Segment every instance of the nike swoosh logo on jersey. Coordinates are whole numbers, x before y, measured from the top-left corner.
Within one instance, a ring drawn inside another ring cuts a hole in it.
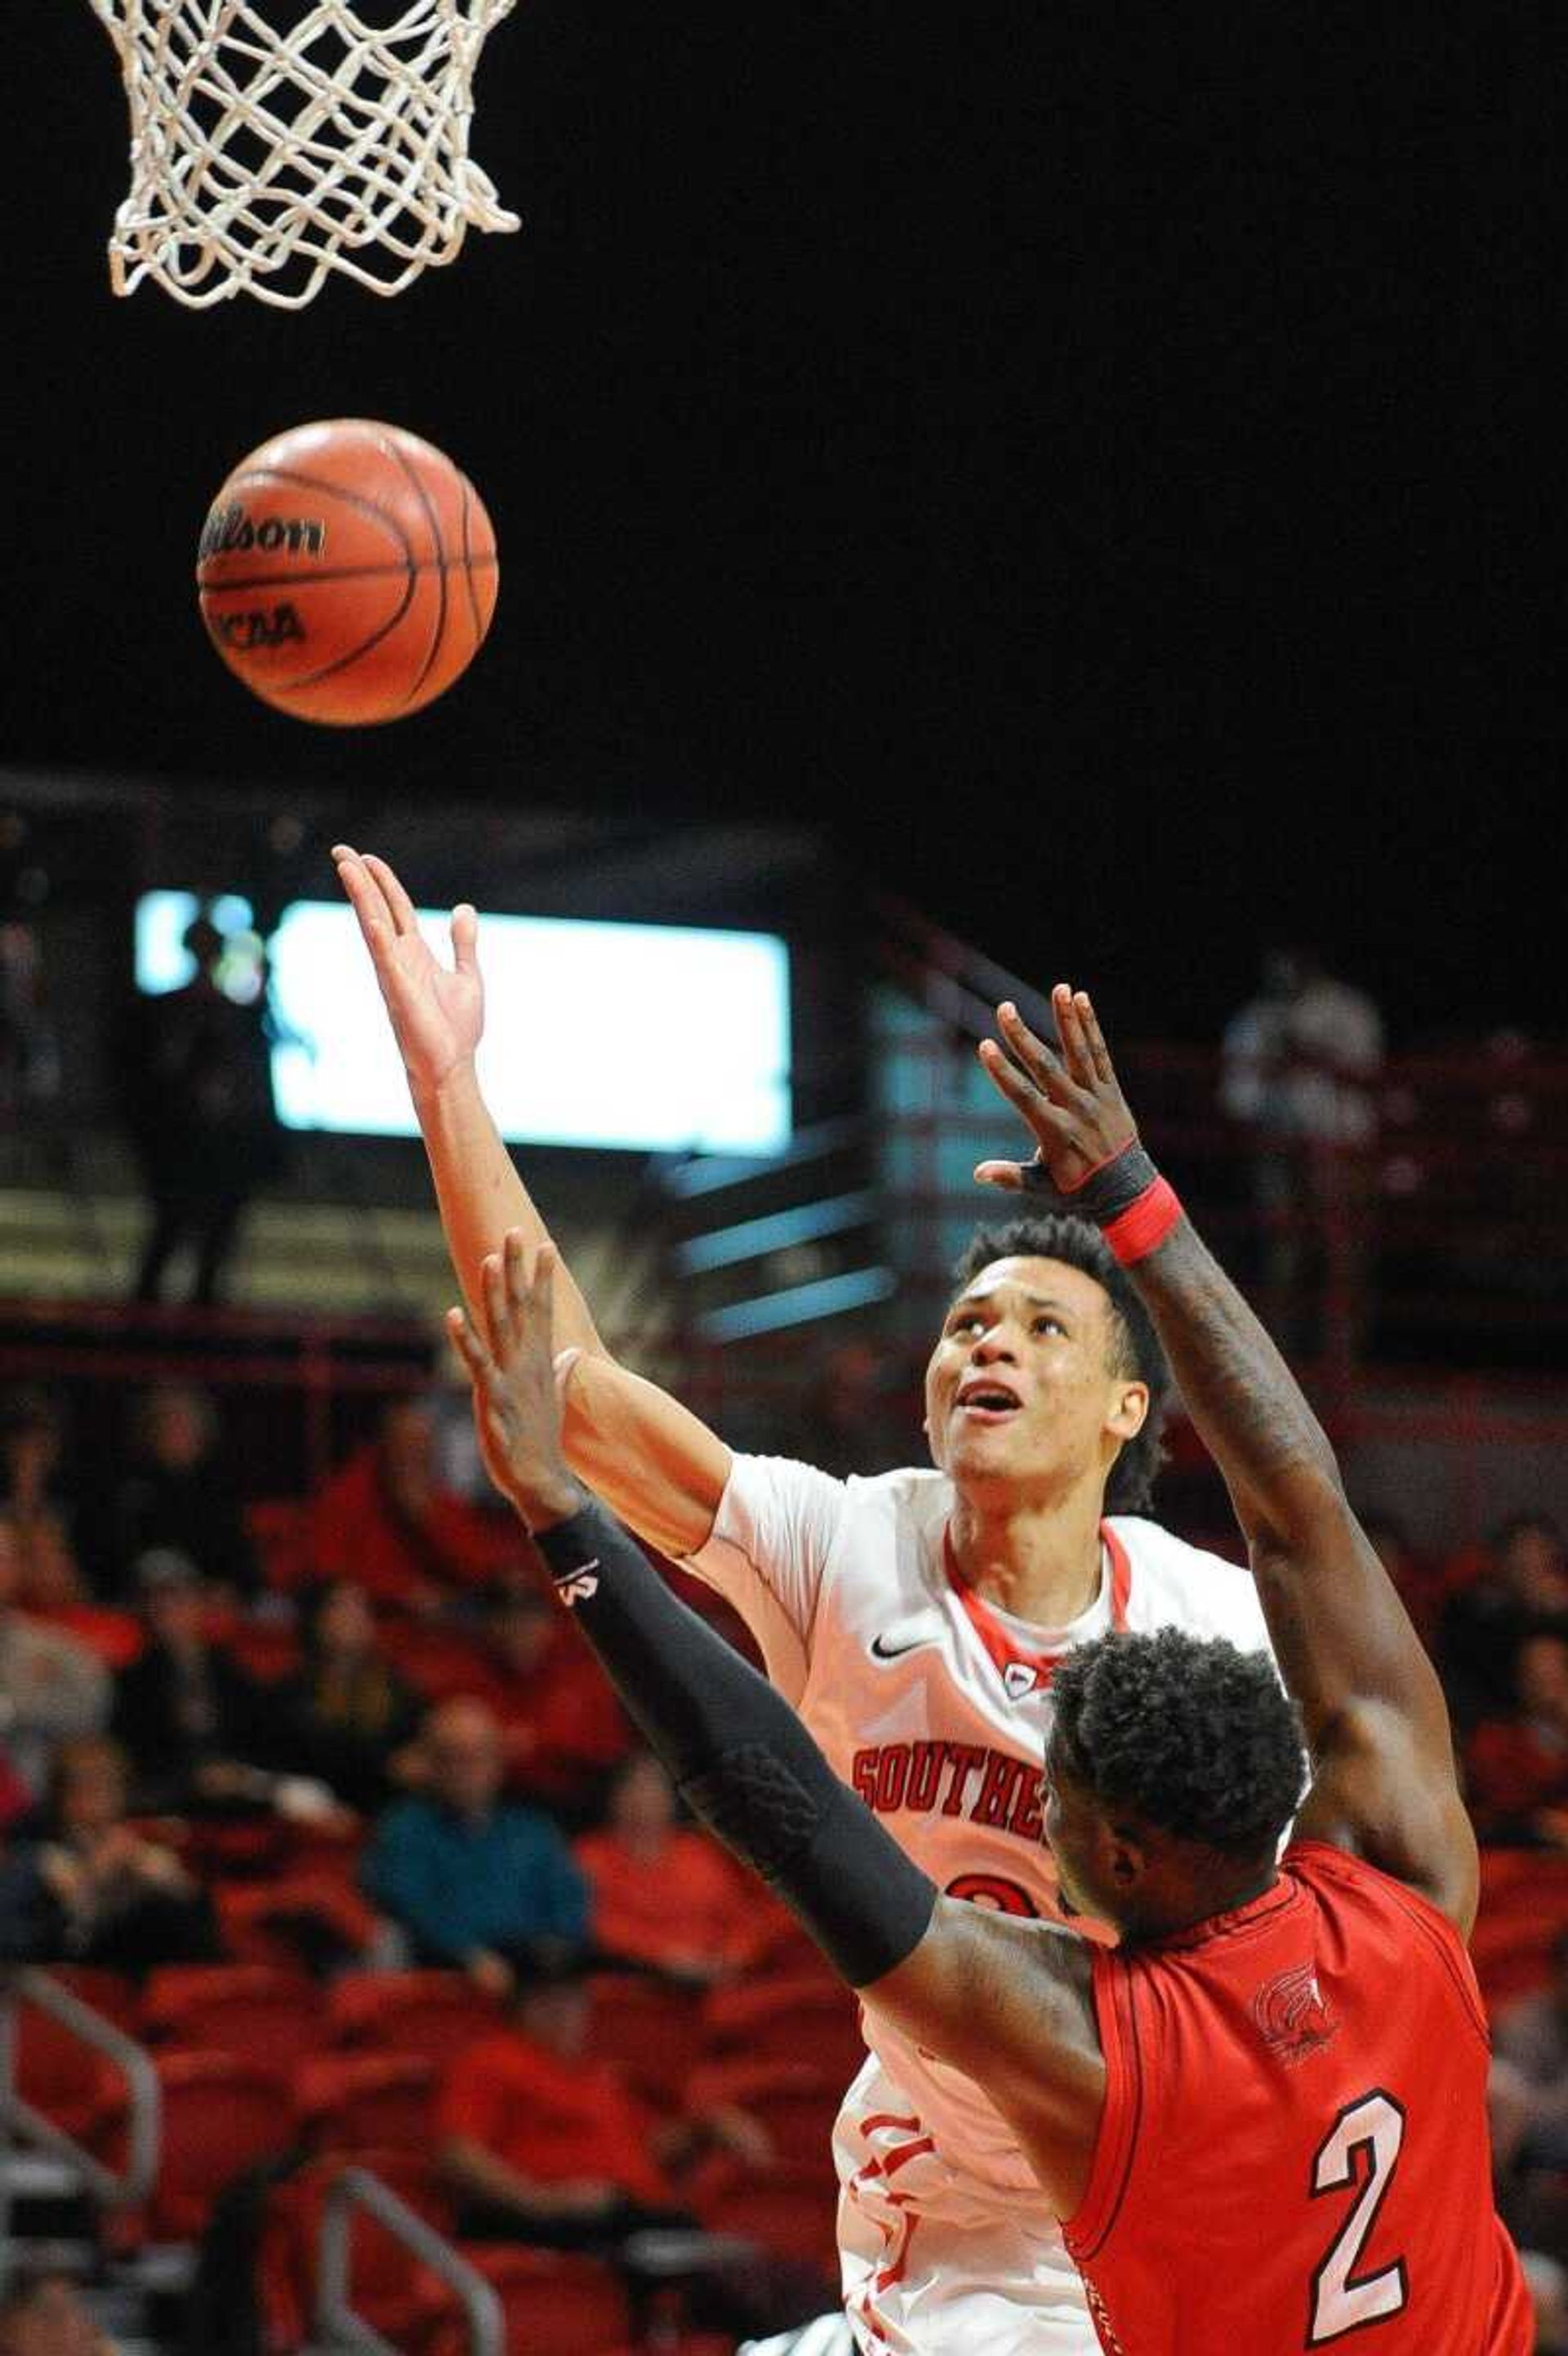
[[[940,1621],[933,1615],[923,1615],[895,1622],[891,1630],[880,1633],[871,1642],[869,1649],[876,1659],[891,1662],[916,1649],[939,1642],[943,1632]]]

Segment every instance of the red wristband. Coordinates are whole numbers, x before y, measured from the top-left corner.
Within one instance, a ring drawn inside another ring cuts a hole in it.
[[[1105,1241],[1121,1265],[1130,1266],[1148,1256],[1163,1243],[1183,1216],[1182,1206],[1174,1190],[1164,1177],[1157,1177],[1129,1207],[1102,1230]]]

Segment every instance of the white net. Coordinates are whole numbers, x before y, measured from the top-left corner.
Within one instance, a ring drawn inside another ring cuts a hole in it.
[[[330,273],[344,273],[380,295],[396,295],[424,268],[453,260],[469,227],[508,231],[519,226],[468,153],[475,72],[485,37],[516,0],[406,0],[372,24],[370,7],[333,0],[91,0],[118,48],[130,108],[132,184],[110,240],[112,284],[123,295],[151,278],[184,305],[199,309],[241,293],[286,309],[307,305]]]

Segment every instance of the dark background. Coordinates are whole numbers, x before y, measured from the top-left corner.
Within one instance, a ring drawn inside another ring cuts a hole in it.
[[[1019,4],[736,6],[733,0],[528,0],[493,34],[480,70],[475,152],[525,222],[387,304],[337,281],[297,316],[241,302],[186,315],[154,287],[112,302],[101,250],[127,172],[114,58],[85,0],[46,0],[16,27],[3,89],[9,547],[0,761],[332,792],[362,832],[398,794],[626,816],[649,830],[726,812],[829,820],[865,884],[890,883],[1026,974],[1085,973],[1125,1025],[1205,1037],[1249,989],[1264,942],[1307,935],[1381,998],[1403,1044],[1509,1022],[1561,1034],[1562,531],[1562,36],[1545,7],[1411,13]],[[497,628],[475,669],[440,706],[384,734],[312,731],[245,698],[203,643],[189,574],[206,502],[243,452],[291,423],[341,412],[389,417],[445,445],[479,484],[497,524],[504,570]]]

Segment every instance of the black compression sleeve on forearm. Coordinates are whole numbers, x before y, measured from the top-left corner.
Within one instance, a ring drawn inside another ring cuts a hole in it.
[[[923,1936],[935,1904],[936,1888],[900,1850],[855,1794],[840,1783],[788,1704],[718,1635],[673,1595],[631,1539],[602,1507],[591,1502],[572,1517],[534,1534],[561,1601],[568,1605],[634,1719],[688,1801],[739,1858],[773,1887],[851,1986],[867,1986],[903,1961]]]

